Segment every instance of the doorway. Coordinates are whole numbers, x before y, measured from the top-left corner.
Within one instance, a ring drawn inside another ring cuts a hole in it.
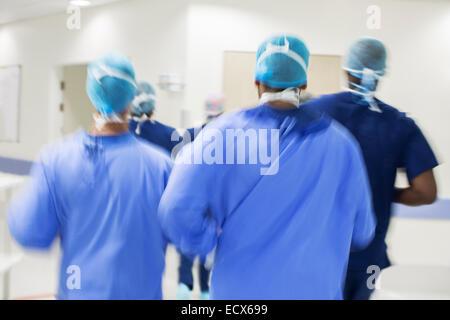
[[[88,96],[87,97],[86,88],[87,65],[72,65],[68,66],[64,66],[62,70],[62,80],[61,84],[62,96],[62,103],[59,110],[62,112],[62,126],[61,130],[63,135],[69,134],[81,128],[82,129],[88,130],[92,122],[92,105]]]

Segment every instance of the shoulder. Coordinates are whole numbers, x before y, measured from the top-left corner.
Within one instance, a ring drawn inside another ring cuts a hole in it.
[[[351,157],[360,157],[361,152],[359,143],[349,130],[337,121],[335,120],[331,120],[330,124],[326,130],[323,130],[330,147],[336,151],[343,151]]]
[[[157,162],[166,166],[172,166],[172,161],[168,152],[164,149],[139,137],[135,137],[136,139],[136,144],[142,155],[148,163],[153,163]]]
[[[251,109],[244,109],[226,112],[212,121],[208,123],[205,127],[205,129],[215,129],[222,130],[232,128],[242,128],[246,126],[250,117],[255,113],[257,108],[253,108]]]
[[[65,137],[58,140],[52,144],[47,145],[43,147],[39,155],[38,160],[45,165],[50,165],[55,162],[61,160],[70,162],[73,158],[74,154],[78,153],[82,145],[84,133],[80,130]]]
[[[245,129],[249,127],[249,124],[256,120],[264,119],[268,116],[265,110],[262,106],[257,106],[249,108],[241,109],[225,113],[219,117],[207,124],[205,128],[208,129],[217,129],[222,131],[226,129]]]
[[[349,96],[352,93],[346,92],[340,92],[338,93],[322,95],[318,97],[312,99],[305,103],[300,106],[307,110],[313,111],[315,110],[329,108],[340,102],[344,102],[344,101],[348,100]]]
[[[335,120],[331,120],[331,122],[328,128],[328,130],[329,134],[335,136],[338,140],[342,141],[347,144],[352,145],[356,143],[357,143],[356,140],[349,130],[344,126],[337,121]]]
[[[402,121],[407,118],[406,113],[404,112],[402,112],[396,108],[388,104],[381,100],[377,99],[376,99],[378,107],[382,110],[384,114],[395,120],[399,120]]]
[[[377,99],[378,104],[380,108],[383,112],[385,119],[391,122],[394,127],[401,130],[405,134],[410,134],[420,130],[413,119],[405,112],[403,112],[390,105],[387,104]]]

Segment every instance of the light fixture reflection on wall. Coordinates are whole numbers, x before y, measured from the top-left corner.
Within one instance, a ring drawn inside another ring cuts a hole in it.
[[[158,85],[160,89],[165,91],[172,92],[180,92],[184,90],[185,85],[181,75],[179,74],[174,73],[172,74],[160,74],[159,77]]]
[[[91,2],[87,0],[71,0],[69,1],[71,5],[81,7],[86,7],[91,5]]]

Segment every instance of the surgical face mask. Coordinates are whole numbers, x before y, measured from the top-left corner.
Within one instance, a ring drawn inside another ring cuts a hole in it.
[[[360,85],[353,82],[350,82],[351,85],[357,89],[345,88],[346,90],[351,92],[362,97],[363,101],[369,105],[369,110],[381,113],[382,111],[378,106],[374,97],[376,89],[378,79],[380,78],[380,74],[384,73],[384,71],[375,71],[371,69],[365,68],[361,71],[347,68],[343,68],[351,74],[361,79]]]
[[[280,92],[264,92],[261,97],[259,101],[260,105],[266,104],[273,101],[280,101],[292,104],[296,106],[298,108],[300,105],[300,99],[301,95],[300,90],[299,88],[288,88]]]

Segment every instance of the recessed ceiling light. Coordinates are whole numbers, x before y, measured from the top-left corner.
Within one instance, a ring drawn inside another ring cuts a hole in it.
[[[70,3],[72,5],[82,7],[86,7],[91,5],[91,2],[86,0],[71,0]]]

